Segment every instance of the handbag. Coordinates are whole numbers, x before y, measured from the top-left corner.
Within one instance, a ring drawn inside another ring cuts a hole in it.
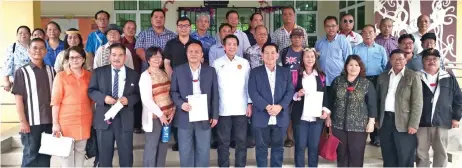
[[[93,128],[91,128],[90,138],[87,141],[86,148],[86,152],[85,156],[87,160],[91,158],[96,156],[98,153],[97,143],[96,130]]]
[[[337,160],[337,148],[340,142],[340,140],[332,134],[332,130],[333,129],[324,127],[323,130],[320,140],[319,147],[319,156],[320,156],[325,159],[330,161],[334,161]],[[328,129],[328,132],[325,130]]]
[[[41,145],[39,151],[39,153],[53,156],[68,157],[73,150],[74,139],[69,137],[65,137],[60,133],[59,132],[60,136],[59,137],[55,136],[52,134],[42,133],[41,141]]]

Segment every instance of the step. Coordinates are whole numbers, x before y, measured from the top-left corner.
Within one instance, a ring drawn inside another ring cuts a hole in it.
[[[9,151],[2,154],[1,161],[2,167],[7,166],[7,167],[12,166],[20,166],[21,162],[22,154],[22,148],[14,148]],[[169,150],[167,153],[166,166],[171,167],[179,167],[179,153]],[[134,151],[134,167],[142,166],[143,156],[143,148],[135,148]],[[382,160],[379,158],[374,158],[366,157],[365,160],[365,167],[377,167],[382,166]],[[255,155],[253,148],[248,150],[247,164],[250,166],[256,166]],[[291,151],[286,149],[284,155],[284,164],[290,167],[294,165],[293,161],[293,157],[287,157],[293,155],[286,151]],[[210,161],[211,166],[217,166],[217,159],[216,150],[211,149]],[[320,158],[320,167],[334,167],[336,166],[335,162],[331,162]],[[60,158],[53,156],[51,160],[51,167],[60,166]],[[118,166],[118,155],[116,151],[115,153],[113,163],[114,166]],[[93,164],[94,158],[85,161],[85,166],[92,166]],[[234,159],[232,159],[234,154],[234,150],[230,150],[231,163],[234,163]]]

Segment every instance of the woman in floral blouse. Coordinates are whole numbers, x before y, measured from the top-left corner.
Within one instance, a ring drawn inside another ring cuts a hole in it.
[[[66,31],[66,35],[64,39],[64,48],[65,50],[71,47],[77,46],[83,49],[84,48],[83,43],[83,41],[80,33],[79,30],[74,28],[71,28]],[[69,64],[68,62],[64,60],[64,55],[65,51],[61,51],[58,55],[55,62],[54,67],[54,68],[57,73],[69,68]],[[86,62],[84,66],[85,69],[91,71],[92,69],[93,62],[93,58],[87,55],[86,58]]]
[[[30,63],[30,59],[28,53],[29,44],[31,35],[30,28],[26,26],[21,26],[17,28],[17,41],[8,47],[5,56],[6,56],[6,60],[4,64],[2,72],[3,76],[3,82],[4,90],[8,92],[11,90],[14,73],[16,70],[25,65]]]
[[[365,67],[361,59],[358,55],[349,55],[345,63],[343,74],[335,78],[332,84],[332,89],[329,93],[329,109],[331,110],[331,114],[326,120],[326,127],[332,127],[332,134],[342,142],[338,145],[337,152],[337,167],[363,167],[365,147],[366,143],[367,135],[374,130],[375,119],[377,115],[377,103],[376,92],[373,83],[368,80],[365,76]]]

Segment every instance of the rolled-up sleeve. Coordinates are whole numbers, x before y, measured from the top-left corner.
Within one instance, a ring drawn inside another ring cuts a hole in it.
[[[158,117],[160,117],[164,114],[163,113],[159,107],[154,101],[153,99],[152,86],[152,82],[151,78],[147,72],[143,72],[141,76],[139,81],[139,85],[141,100],[144,107],[145,108],[147,108],[148,112],[152,113]]]

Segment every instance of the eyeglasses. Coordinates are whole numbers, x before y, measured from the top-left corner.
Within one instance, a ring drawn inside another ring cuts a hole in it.
[[[83,59],[82,57],[69,57],[69,60],[72,61],[79,61]]]
[[[344,19],[343,22],[345,23],[349,23],[347,22],[352,23],[355,21],[351,20],[348,20]]]
[[[44,51],[47,49],[44,47],[39,47],[41,48],[37,47],[32,47],[31,50],[35,51],[39,50],[37,51]]]
[[[190,26],[189,24],[187,25],[177,25],[177,27],[182,29],[187,28],[191,27]]]
[[[401,62],[405,60],[405,58],[397,58],[395,59],[391,59],[392,61],[396,61],[399,62],[397,61]]]
[[[331,24],[333,25],[325,25],[326,28],[334,28],[338,25],[335,24]]]

